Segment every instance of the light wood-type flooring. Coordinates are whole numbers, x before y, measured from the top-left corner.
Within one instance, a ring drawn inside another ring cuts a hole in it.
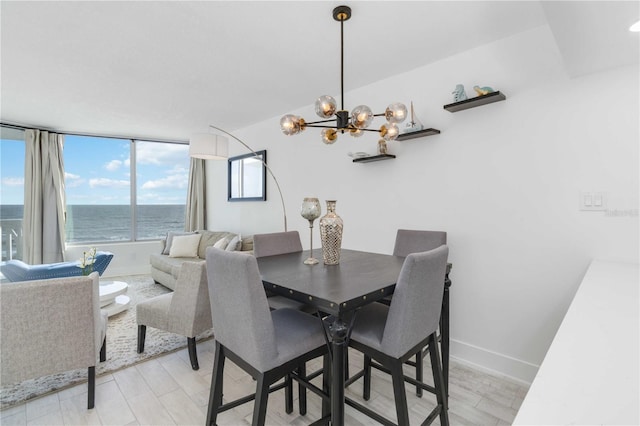
[[[214,339],[198,343],[199,371],[192,371],[186,349],[159,357],[97,378],[95,409],[86,410],[87,388],[86,383],[57,392],[2,411],[0,425],[201,425],[205,423],[214,353]],[[474,369],[451,360],[449,411],[451,424],[498,425],[511,424],[527,391],[527,387],[519,383]],[[320,418],[320,398],[308,392],[308,413],[304,417],[297,414],[297,398],[293,414],[287,415],[284,409],[284,390],[270,394],[268,406],[267,425],[305,425]],[[390,376],[373,369],[371,398],[367,405],[395,421],[395,409]],[[254,392],[255,381],[227,359],[225,367],[225,400],[229,400]],[[420,424],[435,405],[435,397],[426,391],[422,398],[415,397],[415,388],[406,385],[412,424]],[[253,406],[252,402],[221,414],[218,418],[218,425],[250,425]],[[346,425],[373,425],[378,424],[350,407],[346,407]],[[347,389],[347,395],[361,402],[362,385],[360,380]],[[361,354],[350,350],[350,370],[354,373],[362,362]],[[322,365],[320,360],[314,360],[306,371],[311,371]],[[430,374],[428,356],[425,362],[425,376]],[[412,374],[411,370],[407,367],[406,374]]]

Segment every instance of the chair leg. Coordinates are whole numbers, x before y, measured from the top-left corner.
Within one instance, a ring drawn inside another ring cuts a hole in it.
[[[328,354],[325,354],[323,357],[322,389],[326,394],[330,394],[331,372],[331,360]],[[323,398],[322,401],[322,416],[323,418],[331,414],[330,407],[330,402]]]
[[[254,406],[254,410],[252,424],[254,426],[262,426],[265,424],[266,416],[267,405],[269,394],[269,384],[264,375],[265,374],[260,374],[257,380],[256,389],[256,394]]]
[[[199,366],[197,356],[196,345],[196,341],[195,337],[188,337],[187,339],[188,347],[188,351],[192,368],[194,370],[199,370]]]
[[[440,417],[440,422],[441,426],[449,426],[447,397],[446,392],[444,379],[437,342],[436,332],[430,336],[429,349],[430,357],[434,381],[434,385],[436,392],[437,403],[441,406]]]
[[[139,353],[143,353],[144,351],[145,340],[146,334],[146,326],[144,325],[138,325],[138,337],[137,352]]]
[[[290,374],[286,374],[284,378],[285,382],[285,412],[290,415],[293,411],[293,383],[292,378]]]
[[[298,383],[299,397],[299,407],[300,415],[306,415],[307,409],[307,399],[306,388]],[[298,374],[301,379],[306,379],[306,363],[301,363],[298,368]]]
[[[100,362],[105,362],[106,360],[106,335],[105,338],[103,341],[100,351],[99,358]]]
[[[223,375],[225,359],[224,351],[220,344],[216,340],[215,351],[215,356],[211,384],[208,409],[206,423],[209,426],[215,426],[219,407],[222,405],[223,385]]]
[[[349,353],[348,346],[347,346],[344,352],[344,371],[345,381],[347,381],[348,380],[350,376],[349,371]]]
[[[92,367],[88,367],[88,409],[93,409],[95,405],[95,366],[90,366]]]
[[[367,401],[370,399],[371,381],[371,357],[367,355],[364,355],[364,365],[363,370],[364,368],[363,385],[363,399]]]
[[[416,371],[416,381],[421,382],[423,382],[423,350],[421,350],[416,353],[415,357]],[[422,397],[423,393],[421,387],[417,386],[416,387],[416,394],[418,397]]]
[[[394,360],[390,369],[392,376],[394,394],[397,416],[397,425],[409,425],[408,407],[407,402],[406,393],[404,385],[404,378],[402,366],[403,363],[399,360]]]

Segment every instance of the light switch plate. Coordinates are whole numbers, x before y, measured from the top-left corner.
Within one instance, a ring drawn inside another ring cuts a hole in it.
[[[581,211],[606,211],[606,192],[580,192],[580,198],[579,203]]]

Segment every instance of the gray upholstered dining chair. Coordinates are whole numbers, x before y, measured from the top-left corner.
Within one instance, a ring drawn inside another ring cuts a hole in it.
[[[215,356],[206,425],[215,425],[218,413],[255,398],[252,425],[264,425],[269,392],[285,387],[286,413],[292,413],[293,406],[291,373],[308,360],[327,354],[324,331],[320,320],[304,312],[285,308],[270,311],[259,272],[256,258],[235,252],[229,252],[209,247],[206,254],[211,311],[216,337]],[[227,357],[256,380],[256,394],[222,405],[224,364]],[[270,387],[284,376],[284,385]]]
[[[302,252],[303,249],[298,231],[287,231],[282,232],[263,234],[258,234],[254,235],[254,257],[259,258],[284,254]],[[309,313],[314,313],[315,309],[309,305],[274,294],[267,291],[268,301],[270,309],[274,310],[284,308],[300,310]],[[306,414],[306,389],[300,385],[299,390],[299,395],[300,411],[302,415]],[[298,370],[298,373],[303,379],[306,375],[306,367],[303,363]]]
[[[212,328],[212,324],[205,262],[183,262],[176,282],[176,286],[173,292],[157,296],[138,304],[136,308],[136,318],[138,326],[138,340],[137,349],[138,353],[144,352],[144,348],[147,326],[186,336],[191,365],[193,370],[199,370],[196,346],[196,336],[201,333]]]
[[[286,232],[282,232],[263,234],[257,234],[253,236],[254,252],[254,256],[257,258],[291,253],[302,252],[303,249],[298,231],[290,231]],[[289,308],[301,310],[310,313],[314,312],[314,309],[307,305],[281,296],[268,293],[268,301],[271,309]]]
[[[408,254],[427,251],[447,244],[447,233],[442,231],[414,230],[398,229],[394,247],[393,255],[396,256],[406,257]]]
[[[83,368],[88,368],[88,410],[95,407],[95,368],[98,358],[101,362],[106,360],[106,342],[107,312],[99,308],[99,274],[94,272],[87,276],[79,276],[6,283],[0,284],[0,383],[7,385],[56,373]]]
[[[363,399],[368,400],[370,396],[371,376],[370,372],[372,359],[391,372],[392,377],[398,425],[409,425],[403,364],[424,347],[428,346],[435,387],[431,387],[417,381],[421,388],[435,392],[438,406],[428,415],[426,423],[430,423],[439,415],[441,425],[448,425],[447,400],[436,332],[439,324],[448,253],[447,245],[425,252],[415,253],[407,255],[398,278],[393,298],[389,307],[379,302],[364,306],[356,315],[349,343],[350,347],[362,352],[365,356],[364,371]],[[371,411],[355,402],[357,408],[369,415]]]
[[[447,244],[447,233],[443,231],[417,230],[398,229],[395,242],[393,254],[395,256],[405,257],[409,254],[419,252],[428,251]],[[413,362],[409,361],[408,363],[414,366],[416,370],[416,380],[423,381],[423,359],[424,355],[423,351],[417,352]],[[422,397],[422,388],[416,386],[416,395]],[[382,300],[383,303],[389,304],[391,300],[392,295]]]

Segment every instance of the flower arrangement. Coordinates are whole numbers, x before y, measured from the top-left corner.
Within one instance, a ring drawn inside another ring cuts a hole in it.
[[[96,254],[96,248],[94,247],[87,251],[83,252],[83,256],[78,266],[82,269],[82,275],[90,275],[93,271],[93,266],[95,262]]]

